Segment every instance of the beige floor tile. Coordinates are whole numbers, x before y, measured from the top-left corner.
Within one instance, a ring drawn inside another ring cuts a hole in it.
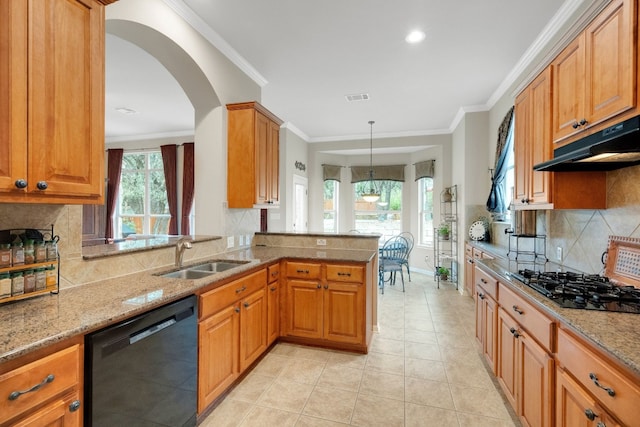
[[[463,331],[459,333],[445,332],[436,332],[438,343],[441,347],[452,347],[457,349],[466,350],[470,350],[475,349],[475,345],[466,332]]]
[[[404,375],[405,367],[405,361],[403,356],[398,356],[398,355],[370,352],[366,363],[365,370],[379,371],[399,375]]]
[[[317,348],[307,347],[299,347],[294,351],[293,357],[300,358],[315,360],[325,362],[330,359],[332,352],[329,350]]]
[[[264,376],[277,377],[282,371],[286,365],[290,363],[291,359],[290,357],[282,356],[271,352],[261,360],[255,368],[253,372]]]
[[[410,377],[442,382],[447,382],[446,372],[444,367],[444,363],[432,360],[422,359],[405,358],[405,376]]]
[[[317,382],[317,386],[327,387],[356,392],[359,390],[363,373],[362,369],[351,368],[338,366],[331,367],[327,366],[323,371]]]
[[[419,359],[424,359],[441,361],[441,357],[438,344],[425,344],[421,343],[405,342],[405,357]]]
[[[298,414],[276,409],[257,406],[254,406],[252,410],[248,414],[240,425],[240,427],[262,427],[273,426],[284,427],[295,426],[300,414]]]
[[[424,427],[428,426],[449,427],[459,427],[457,415],[455,411],[446,409],[438,408],[430,406],[418,405],[410,403],[405,403],[405,427]]]
[[[447,409],[455,409],[448,382],[439,382],[407,377],[405,380],[405,401],[412,403],[437,407]]]
[[[404,355],[404,349],[405,345],[403,341],[392,340],[376,336],[371,345],[370,351],[380,353],[402,356]]]
[[[359,394],[356,403],[351,422],[351,425],[366,427],[400,427],[404,426],[404,402],[396,400],[387,399],[376,396],[370,396]]]
[[[251,373],[239,384],[235,387],[229,395],[230,399],[238,400],[253,403],[257,402],[263,392],[267,390],[272,385],[275,380],[275,378],[254,373]]]
[[[344,427],[349,424],[340,423],[324,419],[301,415],[294,427]]]
[[[269,389],[263,393],[257,403],[258,405],[293,412],[300,413],[313,389],[312,385],[299,383],[288,381],[276,380]]]
[[[359,392],[360,394],[373,395],[398,400],[404,400],[404,376],[399,375],[395,375],[377,371],[367,371],[365,368]]]
[[[387,339],[398,340],[402,341],[405,337],[405,332],[404,328],[394,328],[386,326],[380,328],[380,330],[377,334],[379,337]]]
[[[311,393],[302,413],[309,416],[313,416],[337,422],[349,423],[351,419],[355,405],[357,393],[348,391],[322,387],[316,387]]]
[[[333,352],[330,357],[326,364],[326,367],[341,367],[359,369],[364,369],[368,355],[364,354],[351,353],[343,352]]]
[[[202,427],[238,427],[241,423],[246,415],[250,412],[253,407],[252,403],[234,400],[227,398],[199,425]]]
[[[278,379],[310,384],[315,384],[322,372],[326,364],[326,362],[309,359],[296,358],[291,360],[282,370],[278,377]]]
[[[274,354],[284,356],[294,356],[295,353],[300,346],[295,345],[287,343],[278,343],[270,352],[270,354]]]
[[[404,340],[410,342],[420,343],[427,344],[437,344],[437,340],[435,332],[422,331],[424,330],[410,329],[409,327],[405,329],[404,336]]]
[[[479,416],[481,415],[462,413],[464,412],[458,412],[457,414],[460,426],[461,427],[513,427],[521,425],[516,423],[510,419],[499,419],[487,417]]]
[[[507,404],[495,388],[491,389],[468,387],[454,384],[450,384],[451,394],[457,411],[506,420],[510,420],[510,415],[506,407]]]
[[[464,386],[489,389],[496,389],[486,369],[480,360],[479,361],[479,355],[477,361],[467,360],[461,360],[450,362],[445,362],[444,366],[449,383]]]

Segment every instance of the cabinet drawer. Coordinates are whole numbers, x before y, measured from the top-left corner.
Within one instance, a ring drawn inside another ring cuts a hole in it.
[[[474,258],[478,259],[482,259],[482,251],[476,248],[472,248],[472,253]]]
[[[321,274],[321,264],[311,263],[287,262],[286,265],[286,271],[287,277],[293,278],[312,279],[319,279]]]
[[[32,408],[77,385],[80,379],[80,345],[75,345],[23,366],[0,376],[0,424],[4,425],[5,421]],[[38,384],[43,384],[39,389],[18,396],[13,400],[9,397],[15,392],[28,390]]]
[[[465,254],[470,257],[473,257],[473,247],[467,244],[465,246]]]
[[[261,270],[205,293],[201,297],[200,318],[203,319],[234,303],[240,299],[249,295],[253,292],[265,286],[266,282],[265,274],[265,270]]]
[[[560,364],[606,408],[625,425],[637,425],[638,420],[637,416],[640,405],[640,388],[637,381],[625,375],[592,351],[585,345],[570,335],[565,331],[559,328],[558,335],[558,344],[557,357]],[[611,393],[604,389],[610,387]],[[601,387],[595,384],[596,380]]]
[[[364,279],[364,268],[359,266],[339,265],[334,265],[328,264],[326,268],[327,268],[327,281],[351,282],[358,283],[362,283]]]
[[[267,270],[268,279],[268,283],[272,283],[277,282],[280,276],[280,264],[272,264],[274,265],[269,266]]]
[[[505,285],[501,283],[498,300],[500,305],[535,339],[548,351],[552,350],[553,331],[554,325],[553,321],[536,309],[522,297],[518,295]]]
[[[488,274],[480,268],[476,266],[474,272],[474,282],[476,287],[480,287],[484,289],[494,300],[497,300],[498,290],[498,284],[497,280]]]

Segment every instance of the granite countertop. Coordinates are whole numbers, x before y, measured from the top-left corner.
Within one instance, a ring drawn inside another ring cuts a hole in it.
[[[215,260],[247,260],[240,267],[196,280],[172,279],[153,275],[176,270],[170,266],[60,290],[58,295],[49,295],[3,304],[0,309],[0,363],[4,362],[71,337],[88,333],[197,292],[210,285],[249,270],[270,264],[283,258],[365,263],[373,259],[376,251],[364,250],[318,249],[275,247],[251,247],[188,263],[184,266]]]
[[[475,260],[498,275],[500,281],[524,295],[543,311],[588,339],[597,347],[619,361],[640,377],[640,315],[632,313],[612,312],[563,308],[547,298],[517,280],[510,277],[510,272],[516,272],[523,267],[521,263],[511,260],[497,258],[493,260]],[[561,267],[551,263],[546,263],[547,270],[553,265]]]
[[[186,236],[153,236],[151,237],[141,237],[128,239],[110,244],[97,245],[84,247],[82,251],[83,259],[87,260],[120,255],[128,253],[144,251],[175,246],[176,242]],[[195,243],[222,239],[222,236],[187,235],[189,241]]]

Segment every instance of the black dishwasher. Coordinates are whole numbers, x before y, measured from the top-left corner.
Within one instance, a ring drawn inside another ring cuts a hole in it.
[[[85,425],[98,427],[127,426],[196,426],[197,385],[197,300],[195,296],[191,296],[88,335],[85,342],[86,359],[85,368]]]

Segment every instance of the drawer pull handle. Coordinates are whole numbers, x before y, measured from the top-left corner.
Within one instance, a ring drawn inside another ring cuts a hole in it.
[[[274,292],[274,290],[275,292],[277,288],[274,286],[270,288],[270,291]]]
[[[596,419],[598,416],[598,415],[594,413],[592,409],[586,409],[585,411],[585,415],[588,419],[592,421]]]
[[[481,278],[480,277],[480,281],[484,284],[487,284],[488,283],[485,279]]]
[[[514,311],[520,315],[523,315],[524,313],[517,305],[513,305],[513,307],[512,307]]]
[[[317,289],[321,289],[322,287],[322,285],[321,284],[317,284]]]
[[[329,289],[329,285],[324,285],[324,289],[326,290]]]
[[[300,273],[309,274],[309,270],[296,270],[297,273]]]
[[[246,286],[242,286],[241,288],[236,289],[236,293],[240,293],[245,291],[246,290]]]
[[[346,276],[350,277],[351,275],[351,273],[346,273],[338,272],[338,274],[337,272],[338,276]]]
[[[606,391],[609,396],[614,397],[615,393],[614,389],[610,388],[611,387],[606,387],[600,384],[597,377],[595,373],[591,373],[590,372],[589,377],[593,382],[596,386]]]
[[[245,308],[247,308],[251,305],[247,302],[246,302],[243,304]]]
[[[515,338],[519,338],[521,335],[516,329],[512,327],[511,329],[510,327],[510,331]]]
[[[78,410],[80,408],[81,404],[80,400],[74,400],[69,406],[69,410],[70,412],[74,412]]]
[[[478,296],[479,298],[483,300],[485,299],[485,295],[483,293],[479,293]]]
[[[240,312],[240,308],[239,307],[235,307],[235,309],[234,309],[236,313],[239,313]]]
[[[18,399],[21,395],[39,390],[40,388],[49,383],[53,382],[55,378],[53,374],[49,374],[41,383],[37,384],[30,388],[24,391],[14,391],[9,395],[8,399],[11,401]]]

